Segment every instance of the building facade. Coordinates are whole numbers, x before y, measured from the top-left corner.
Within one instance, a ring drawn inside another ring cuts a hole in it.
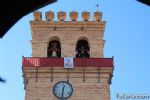
[[[91,19],[91,15],[90,12],[85,11],[81,13],[82,21],[78,21],[79,16],[77,11],[73,11],[69,13],[70,20],[66,22],[66,16],[67,16],[66,12],[62,11],[58,12],[57,15],[58,21],[54,21],[54,11],[49,11],[45,13],[46,21],[42,20],[42,13],[37,11],[33,13],[34,17],[34,20],[30,22],[32,37],[31,43],[32,45],[32,57],[23,57],[23,74],[25,90],[25,100],[110,100],[110,87],[113,71],[113,58],[104,58],[103,53],[104,45],[104,41],[103,39],[106,21],[102,21],[102,14],[99,10],[93,13],[94,19]],[[67,65],[69,61],[72,65]]]

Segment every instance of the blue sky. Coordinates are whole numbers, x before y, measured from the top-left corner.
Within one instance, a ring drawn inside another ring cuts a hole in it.
[[[149,40],[150,34],[150,7],[147,6],[140,3],[135,0],[77,0],[58,0],[58,2],[39,9],[43,14],[43,18],[45,21],[44,13],[52,9],[55,13],[61,10],[66,11],[68,15],[69,11],[77,10],[81,16],[81,12],[86,10],[91,12],[91,15],[96,9],[96,4],[99,2],[100,6],[99,10],[103,12],[103,19],[107,22],[106,24],[104,40],[106,40],[104,51],[105,57],[110,57],[114,56],[114,62],[115,66],[114,71],[114,77],[112,78],[111,91],[111,100],[117,100],[115,96],[116,93],[131,93],[135,94],[139,93],[141,94],[145,93],[150,95],[150,80],[149,76],[150,70],[150,38]],[[24,91],[21,65],[22,56],[31,56],[31,46],[30,42],[31,38],[31,34],[29,22],[31,20],[33,20],[33,16],[31,12],[30,14],[25,16],[14,25],[0,41],[0,75],[8,81],[4,84],[0,84],[0,100],[24,100]],[[148,100],[147,98],[143,100]],[[81,17],[78,18],[81,20]]]

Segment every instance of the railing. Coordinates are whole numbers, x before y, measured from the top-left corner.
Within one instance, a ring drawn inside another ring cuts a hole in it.
[[[64,65],[64,58],[48,58],[44,57],[46,58],[42,57],[23,57],[22,66],[25,67],[52,67],[50,66],[55,67],[63,67]],[[115,66],[113,64],[113,58],[73,58],[73,60],[74,66],[79,67],[85,66],[86,67],[111,67]]]

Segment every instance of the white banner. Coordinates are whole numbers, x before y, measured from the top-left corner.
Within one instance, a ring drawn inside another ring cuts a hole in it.
[[[74,66],[73,57],[64,57],[64,67],[67,68],[74,68]]]

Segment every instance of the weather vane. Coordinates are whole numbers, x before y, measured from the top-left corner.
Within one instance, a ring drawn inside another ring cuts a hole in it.
[[[96,4],[97,10],[98,11],[100,5],[98,3]]]

